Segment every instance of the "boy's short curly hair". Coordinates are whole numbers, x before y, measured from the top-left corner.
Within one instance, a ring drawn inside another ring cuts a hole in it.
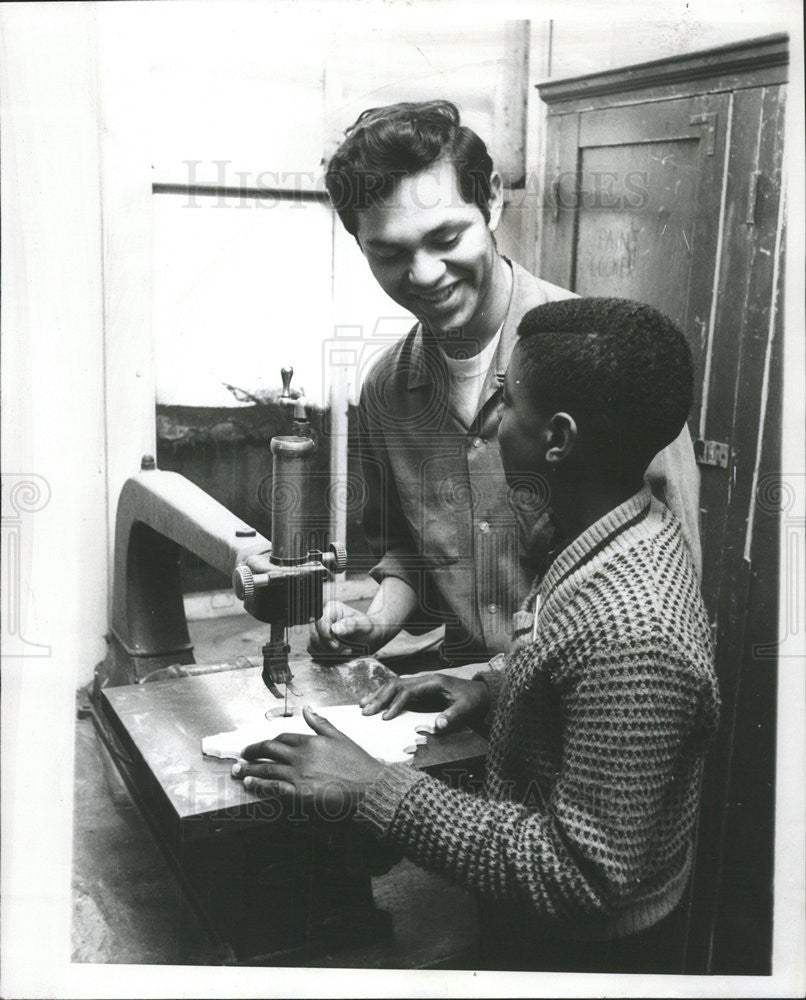
[[[518,326],[521,372],[537,410],[545,417],[564,411],[573,416],[580,430],[580,443],[587,461],[629,472],[643,471],[654,456],[680,434],[692,405],[693,371],[691,351],[683,334],[668,317],[649,305],[620,298],[579,298],[546,303],[526,313]]]
[[[488,205],[491,193],[492,160],[482,139],[473,131],[460,123],[459,111],[454,104],[444,99],[422,102],[406,102],[365,110],[346,131],[345,138],[327,165],[325,184],[332,203],[347,231],[355,237],[359,226],[357,213],[372,206],[392,193],[401,179],[418,173],[440,159],[447,159],[455,165],[460,193],[464,200],[479,207],[486,221],[490,218]]]

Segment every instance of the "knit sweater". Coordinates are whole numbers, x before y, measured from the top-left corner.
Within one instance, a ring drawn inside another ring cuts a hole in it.
[[[507,911],[571,937],[596,938],[627,935],[653,925],[675,907],[683,893],[690,868],[704,756],[716,728],[719,704],[708,622],[677,518],[645,488],[595,523],[560,552],[537,588],[537,624],[508,656],[504,669],[476,675],[488,685],[493,709],[484,793],[456,789],[406,765],[388,765],[366,792],[357,819],[427,869],[434,870],[506,906]]]

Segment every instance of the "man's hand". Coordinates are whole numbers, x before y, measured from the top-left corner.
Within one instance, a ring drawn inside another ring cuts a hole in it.
[[[386,577],[382,581],[366,612],[361,612],[338,601],[331,601],[324,607],[322,616],[312,628],[308,651],[314,659],[323,659],[373,653],[392,639],[410,618],[417,606],[417,596],[411,587],[403,580],[393,577]]]
[[[355,810],[368,786],[376,779],[384,766],[322,717],[305,706],[303,716],[315,735],[281,734],[277,738],[250,745],[241,753],[245,761],[233,765],[232,776],[243,781],[246,788],[257,795],[296,799],[308,812],[326,818],[345,817]]]
[[[359,700],[364,715],[371,715],[383,710],[383,719],[392,719],[406,709],[421,710],[434,710],[446,706],[444,711],[437,717],[435,724],[438,731],[443,732],[482,720],[488,712],[490,703],[489,690],[484,682],[468,680],[438,673],[417,676],[396,678],[387,682],[376,692]]]
[[[269,572],[273,567],[270,558],[271,549],[266,551],[248,556],[245,561],[245,565],[255,574],[261,574]]]
[[[324,606],[322,616],[311,628],[308,651],[313,658],[325,658],[333,656],[370,653],[381,647],[391,637],[388,629],[368,615],[339,601],[330,601]]]

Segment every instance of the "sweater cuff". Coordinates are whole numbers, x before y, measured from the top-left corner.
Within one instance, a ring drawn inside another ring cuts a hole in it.
[[[406,764],[395,764],[386,766],[377,779],[370,785],[356,811],[356,819],[368,826],[377,836],[386,837],[400,803],[403,798],[415,784],[427,776],[423,773]]]
[[[485,683],[488,689],[490,701],[487,715],[485,721],[489,723],[494,715],[501,688],[504,678],[504,670],[487,670],[478,673],[473,676],[472,680]]]

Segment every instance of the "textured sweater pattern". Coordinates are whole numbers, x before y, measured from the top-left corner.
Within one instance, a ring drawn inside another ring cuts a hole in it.
[[[512,650],[503,671],[477,675],[489,685],[493,708],[484,794],[461,791],[402,764],[387,767],[371,786],[359,810],[358,818],[417,862],[523,914],[524,920],[540,919],[573,936],[598,937],[631,933],[652,925],[672,910],[682,895],[690,869],[704,755],[717,725],[718,699],[707,620],[677,519],[645,489],[595,523],[561,552],[539,584],[537,624]]]

